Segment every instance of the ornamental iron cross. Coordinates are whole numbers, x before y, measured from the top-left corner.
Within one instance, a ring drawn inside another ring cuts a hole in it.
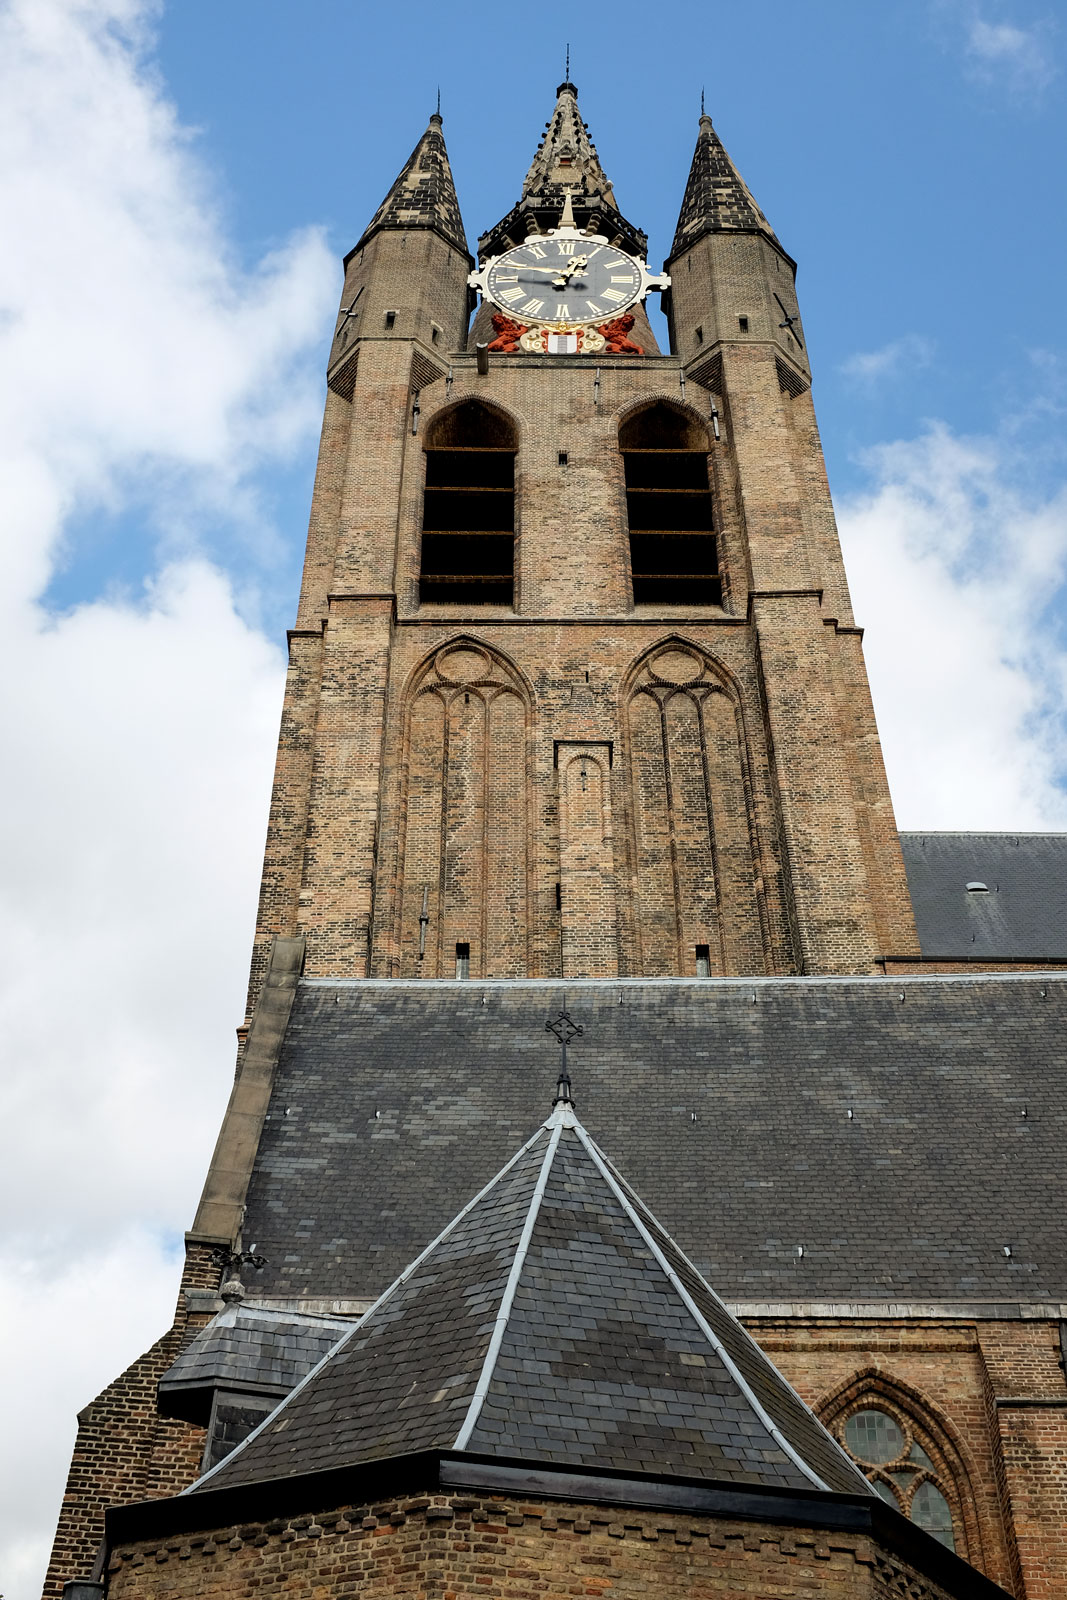
[[[574,1105],[567,1063],[567,1046],[570,1041],[584,1033],[584,1027],[573,1022],[566,1009],[566,998],[564,995],[564,1007],[554,1020],[546,1021],[545,1030],[555,1035],[561,1046],[561,1065],[553,1107],[561,1103]]]

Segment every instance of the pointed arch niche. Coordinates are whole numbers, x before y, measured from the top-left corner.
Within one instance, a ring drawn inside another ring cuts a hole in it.
[[[635,921],[638,970],[645,976],[759,974],[769,970],[767,928],[741,706],[732,681],[708,655],[683,639],[669,639],[651,650],[633,672],[625,705],[631,778]]]
[[[986,1570],[987,1553],[983,1548],[980,1520],[972,1486],[973,1477],[965,1447],[950,1424],[929,1401],[912,1388],[874,1367],[855,1374],[819,1404],[816,1414],[870,1480],[881,1497],[981,1570]]]
[[[400,971],[404,977],[520,977],[527,973],[528,887],[527,758],[530,697],[518,670],[498,652],[473,638],[458,638],[437,650],[416,674],[409,695],[406,719],[405,799],[398,900]]]

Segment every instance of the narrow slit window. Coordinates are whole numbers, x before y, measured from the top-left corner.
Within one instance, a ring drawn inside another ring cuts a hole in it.
[[[624,463],[633,598],[635,604],[720,605],[722,598],[707,461],[709,442],[706,432],[696,420],[665,402],[657,402],[624,422],[619,434]]]
[[[710,947],[706,944],[698,944],[695,949],[696,967],[696,974],[698,978],[711,978]]]
[[[515,468],[516,438],[512,425],[502,415],[479,401],[468,401],[436,420],[427,434],[419,595],[421,603],[512,604],[514,590]]]
[[[397,313],[391,310],[385,312],[385,326],[387,330],[393,329],[395,325]]]
[[[468,980],[470,976],[470,946],[468,942],[458,942],[456,946],[455,965],[455,976],[457,980]]]
[[[565,451],[558,451],[558,465],[565,468],[568,464],[568,453]]]
[[[749,317],[744,315],[739,315],[738,319],[739,331],[746,334],[749,330]]]

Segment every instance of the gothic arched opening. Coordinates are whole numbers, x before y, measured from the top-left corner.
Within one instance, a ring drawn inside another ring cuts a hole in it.
[[[503,414],[478,400],[468,400],[448,410],[430,425],[424,446],[426,464],[420,578],[420,601],[512,604],[514,580],[514,469],[518,440],[514,426]]]
[[[634,603],[720,604],[722,599],[707,462],[709,443],[706,431],[693,417],[662,400],[631,415],[620,427],[619,441],[624,463],[633,596]]]
[[[913,1389],[874,1369],[857,1374],[819,1407],[819,1416],[871,1482],[878,1495],[943,1544],[981,1568],[983,1551],[969,1474],[959,1444],[953,1439],[951,1429]]]

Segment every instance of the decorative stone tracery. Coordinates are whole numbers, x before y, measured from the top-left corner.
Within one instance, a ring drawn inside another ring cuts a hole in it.
[[[404,831],[401,846],[398,941],[402,976],[454,977],[457,945],[470,945],[470,977],[519,977],[527,973],[527,739],[530,698],[518,671],[498,652],[474,639],[458,638],[439,648],[414,677],[406,715]]]
[[[699,648],[681,639],[665,641],[641,662],[631,681],[626,708],[633,801],[633,839],[637,937],[640,948],[640,971],[649,976],[696,975],[699,951],[706,951],[709,975],[760,973],[765,970],[765,916],[742,712],[736,689],[723,670]]]

